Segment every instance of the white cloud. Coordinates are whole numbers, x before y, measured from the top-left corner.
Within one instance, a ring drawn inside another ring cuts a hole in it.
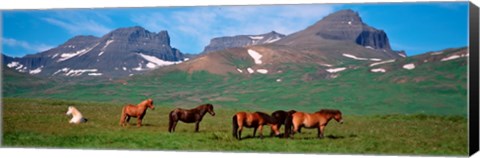
[[[93,12],[67,12],[63,11],[65,12],[60,12],[52,16],[43,18],[44,21],[53,25],[55,25],[64,29],[72,35],[91,34],[98,36],[104,35],[112,30],[100,22],[112,23],[112,20],[107,16],[99,13]]]
[[[13,47],[19,47],[29,51],[33,51],[34,53],[41,52],[52,48],[54,47],[49,45],[43,44],[34,44],[24,41],[14,39],[10,38],[2,38],[2,43],[8,46]]]

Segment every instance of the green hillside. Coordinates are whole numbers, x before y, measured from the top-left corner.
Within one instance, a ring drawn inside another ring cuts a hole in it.
[[[375,73],[368,71],[372,68],[366,64],[337,73],[339,77],[333,78],[326,77],[325,73],[319,72],[320,67],[313,65],[285,64],[281,65],[287,70],[280,73],[240,75],[239,74],[217,75],[202,71],[198,71],[191,73],[173,70],[165,71],[158,71],[121,80],[84,80],[76,82],[57,81],[47,82],[42,79],[37,80],[28,78],[18,79],[17,75],[4,74],[4,97],[13,97],[44,98],[117,103],[119,104],[135,102],[148,98],[152,98],[158,103],[177,106],[192,106],[208,102],[224,107],[235,109],[268,110],[285,109],[293,109],[309,111],[325,108],[339,108],[347,114],[422,114],[458,115],[467,116],[467,70],[466,57],[443,62],[433,62],[418,64],[414,70],[401,69],[402,64],[417,62],[424,59],[420,56],[401,59],[393,63],[383,64],[390,69],[385,73]],[[352,61],[336,67],[347,67],[354,64],[358,65],[362,61]]]

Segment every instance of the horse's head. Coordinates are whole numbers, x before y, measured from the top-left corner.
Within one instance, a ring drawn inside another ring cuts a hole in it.
[[[342,114],[338,109],[337,111],[334,115],[333,118],[338,122],[342,124],[343,124],[343,121]]]
[[[206,104],[207,108],[208,114],[209,112],[212,116],[216,116],[215,115],[214,109],[212,104],[207,104],[207,106]]]
[[[73,106],[69,106],[68,108],[68,112],[67,110],[66,115],[72,115],[73,111],[74,111],[74,107]]]
[[[148,99],[146,103],[146,106],[151,109],[154,110],[155,106],[154,108],[154,104],[152,99]]]

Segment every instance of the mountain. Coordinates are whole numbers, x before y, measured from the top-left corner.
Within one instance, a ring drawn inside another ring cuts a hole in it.
[[[288,36],[278,41],[278,44],[296,46],[302,46],[316,44],[322,45],[327,44],[332,41],[341,41],[352,42],[358,45],[360,45],[366,48],[385,51],[389,56],[397,56],[401,53],[403,54],[399,56],[405,55],[403,52],[398,52],[392,50],[387,35],[383,30],[379,30],[364,23],[358,13],[348,9],[335,12],[325,17],[321,20],[305,29]]]
[[[406,57],[405,52],[392,50],[386,33],[382,30],[377,29],[364,23],[358,13],[351,10],[342,10],[331,14],[318,21],[312,25],[304,29],[267,44],[261,44],[231,47],[226,48],[224,43],[232,43],[230,39],[238,39],[242,38],[246,42],[251,41],[253,36],[242,36],[226,37],[217,39],[213,39],[210,45],[206,47],[206,50],[214,50],[215,42],[222,46],[215,51],[211,51],[183,64],[175,66],[180,70],[189,72],[200,71],[206,71],[216,74],[226,74],[231,73],[235,74],[270,73],[283,72],[311,65],[315,65],[319,71],[324,73],[326,77],[331,76],[338,76],[333,71],[337,68],[384,61]],[[220,39],[228,42],[220,42]]]
[[[141,73],[144,71],[167,65],[170,65],[182,62],[184,58],[183,54],[178,50],[170,46],[170,38],[167,31],[161,31],[157,33],[150,32],[141,27],[137,27],[121,28],[117,29],[99,38],[92,36],[77,36],[70,39],[62,45],[40,53],[29,55],[19,58],[4,57],[4,62],[8,68],[14,69],[18,71],[35,75],[51,77],[64,76],[72,77],[75,76],[95,76],[118,77],[126,76]]]
[[[265,44],[272,43],[281,39],[286,36],[285,35],[275,32],[276,31],[271,31],[271,32],[263,34],[257,35],[241,35],[233,36],[221,37],[213,38],[210,42],[204,49],[203,53],[206,53],[221,50],[228,48],[242,47],[254,45],[260,45]]]

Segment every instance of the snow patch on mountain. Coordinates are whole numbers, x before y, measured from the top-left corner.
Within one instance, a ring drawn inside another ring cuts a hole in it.
[[[370,68],[371,67],[378,65],[389,63],[394,62],[396,61],[393,59],[389,60],[388,60],[374,63],[370,64]]]
[[[88,73],[89,76],[101,76],[103,74],[101,73]]]
[[[409,70],[411,70],[415,68],[415,64],[414,63],[411,63],[403,65],[403,68]]]
[[[71,53],[63,53],[59,56],[62,57],[56,62],[61,62],[72,58],[76,56],[81,56],[89,52],[97,46],[100,44],[98,43],[93,46],[88,48],[87,48]]]
[[[170,65],[177,64],[181,63],[183,61],[165,61],[158,58],[154,56],[147,55],[145,54],[139,53],[139,55],[149,62],[146,66],[152,69],[157,67],[166,66]]]
[[[263,74],[267,74],[268,72],[268,70],[266,69],[257,69],[257,72]]]
[[[115,41],[113,40],[107,40],[106,44],[105,44],[101,50],[103,50],[97,55],[100,56],[104,53],[104,52],[107,47],[112,43]]]
[[[83,73],[88,72],[97,72],[97,69],[76,69],[78,70],[71,69],[73,70],[69,70],[65,75],[66,76],[81,76]]]
[[[29,74],[37,74],[41,72],[43,67],[43,66],[39,67],[37,69],[31,70],[30,69]]]
[[[277,41],[281,39],[281,38],[277,36],[274,38],[270,38],[263,43],[272,43]]]
[[[264,38],[263,36],[249,36],[249,38],[251,38],[253,40],[260,40]]]
[[[325,70],[331,73],[335,73],[346,70],[346,68],[344,67],[339,67],[341,68],[335,68],[327,69]]]
[[[11,68],[14,67],[21,65],[19,62],[13,61],[15,62],[10,62],[12,63],[7,64],[7,67]]]
[[[254,70],[251,68],[247,68],[247,70],[250,74],[254,73]]]
[[[380,72],[384,73],[387,71],[385,69],[381,68],[375,68],[377,69],[372,69],[369,71],[374,72]]]
[[[263,56],[259,53],[251,49],[248,49],[248,53],[254,60],[256,65],[257,64],[262,64],[262,61],[260,60],[262,57]]]
[[[334,65],[326,64],[319,64],[326,67],[332,67]]]
[[[441,59],[442,63],[444,61],[447,61],[459,58],[462,56],[459,55],[454,55],[444,58]]]
[[[351,58],[357,60],[369,60],[366,58],[362,58],[354,56],[354,55],[343,53],[342,55],[345,57]]]

